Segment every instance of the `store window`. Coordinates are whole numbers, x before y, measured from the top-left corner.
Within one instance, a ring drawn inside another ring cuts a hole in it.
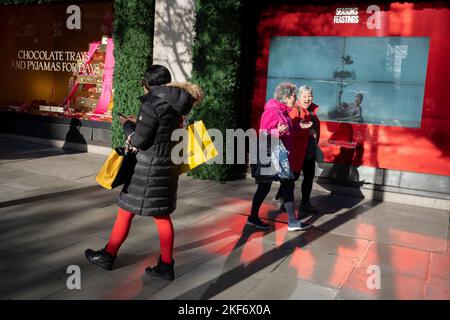
[[[316,103],[320,105],[319,115],[322,120],[355,123],[361,123],[418,128],[421,126],[424,91],[427,69],[429,37],[318,37],[273,37],[270,46],[267,91],[267,99],[281,81],[289,81],[299,85],[308,85],[314,87]]]
[[[298,85],[311,85],[314,91],[314,102],[319,105],[318,114],[321,121],[321,131],[319,144],[325,156],[325,161],[338,171],[341,164],[350,165],[356,168],[360,166],[450,176],[450,94],[448,88],[450,81],[450,23],[450,6],[445,2],[387,2],[370,4],[345,2],[325,5],[310,1],[303,4],[279,4],[272,2],[262,6],[257,25],[257,40],[253,92],[251,106],[251,126],[257,129],[268,98],[272,96],[276,84],[282,81],[291,81]]]
[[[0,53],[0,69],[1,73],[0,110],[2,111],[59,117],[77,118],[87,120],[110,122],[113,104],[112,77],[114,65],[112,33],[113,1],[102,2],[79,2],[75,5],[67,4],[58,4],[15,6],[2,6],[0,12],[0,39],[4,45]]]

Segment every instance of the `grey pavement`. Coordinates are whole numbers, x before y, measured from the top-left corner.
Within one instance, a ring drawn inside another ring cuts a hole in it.
[[[176,279],[172,282],[148,277],[144,271],[147,266],[155,264],[159,254],[159,239],[152,218],[136,217],[127,240],[121,248],[113,271],[105,271],[87,263],[83,255],[86,248],[100,249],[106,244],[116,215],[118,190],[106,190],[96,185],[94,178],[106,156],[87,153],[77,153],[37,144],[0,137],[0,299],[227,299],[236,300],[271,299],[450,299],[450,265],[449,210],[431,209],[314,191],[311,200],[320,209],[320,215],[305,218],[315,226],[304,232],[287,232],[287,217],[272,200],[278,186],[274,185],[261,210],[261,217],[272,226],[268,231],[259,231],[245,225],[256,186],[251,179],[220,183],[193,179],[185,175],[180,177],[178,205],[172,217],[175,231],[175,248],[174,252]],[[72,265],[80,266],[81,274],[81,289],[68,290],[67,283],[70,276],[66,269]],[[299,184],[296,189],[296,200],[301,198]]]

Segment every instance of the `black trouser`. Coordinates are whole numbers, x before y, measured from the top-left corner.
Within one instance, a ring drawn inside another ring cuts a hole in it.
[[[315,174],[315,160],[316,159],[313,158],[309,159],[305,159],[302,168],[303,175],[304,177],[301,188],[302,192],[302,204],[307,204],[310,200],[310,196],[312,191],[313,181]]]
[[[286,209],[290,221],[295,221],[294,196],[295,180],[282,180],[280,186],[279,192],[283,194]],[[253,198],[251,212],[251,216],[258,217],[260,208],[264,200],[267,196],[271,188],[272,182],[264,182],[258,183],[258,186]]]
[[[308,203],[310,200],[310,196],[312,191],[313,181],[315,174],[315,158],[305,158],[302,168],[303,175],[303,179],[301,187],[302,193],[302,199],[301,203],[304,204]],[[276,195],[276,199],[281,199],[282,195],[281,185]],[[300,175],[300,172],[295,172],[295,181],[297,181]]]

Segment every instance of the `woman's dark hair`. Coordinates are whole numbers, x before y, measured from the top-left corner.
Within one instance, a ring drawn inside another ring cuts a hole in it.
[[[169,70],[165,67],[161,65],[156,65],[156,64],[147,68],[145,72],[142,80],[142,84],[148,88],[151,86],[161,85],[166,84],[171,82],[171,76]]]

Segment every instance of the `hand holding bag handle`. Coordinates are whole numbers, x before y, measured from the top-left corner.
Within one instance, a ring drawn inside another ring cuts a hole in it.
[[[130,139],[134,132],[131,132],[126,139],[124,146],[113,149],[112,151],[102,166],[96,177],[97,183],[109,190],[126,183],[131,179],[136,163],[137,163],[136,154],[138,150],[130,145]]]
[[[135,166],[137,162],[136,153],[132,152],[126,152],[125,147],[120,147],[112,150],[112,151],[102,166],[99,172],[96,177],[96,182],[103,187],[110,190],[120,185],[127,183],[131,178],[134,171]]]

